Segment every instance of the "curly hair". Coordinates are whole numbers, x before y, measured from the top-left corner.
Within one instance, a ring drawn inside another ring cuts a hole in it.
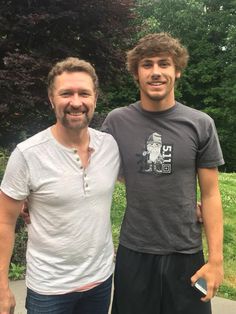
[[[127,63],[126,63],[128,71],[134,76],[137,75],[139,61],[146,57],[153,57],[162,54],[168,54],[172,57],[177,71],[183,71],[186,66],[188,62],[189,56],[187,49],[183,46],[181,44],[179,40],[172,37],[170,34],[162,32],[163,33],[156,33],[147,35],[140,39],[135,47],[131,50],[127,52]]]
[[[97,96],[98,92],[99,86],[99,84],[97,75],[93,66],[88,62],[84,60],[77,58],[73,57],[69,57],[57,63],[52,67],[52,68],[48,75],[47,81],[48,85],[48,94],[52,94],[53,89],[54,85],[55,77],[62,74],[64,72],[84,72],[90,75],[93,81],[94,86],[94,90]]]

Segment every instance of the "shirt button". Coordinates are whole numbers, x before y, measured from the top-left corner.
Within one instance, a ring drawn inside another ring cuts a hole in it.
[[[77,150],[75,149],[72,151],[75,153],[77,153]]]
[[[85,187],[88,187],[88,184],[86,182]]]
[[[78,161],[80,161],[80,158],[78,157],[75,159]]]

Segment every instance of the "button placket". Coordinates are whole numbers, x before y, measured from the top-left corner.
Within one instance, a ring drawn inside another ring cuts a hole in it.
[[[82,171],[83,167],[81,163],[80,158],[77,153],[78,153],[78,150],[74,148],[72,149],[72,153],[76,155],[75,158],[76,161],[80,164],[79,169],[81,169]]]
[[[85,171],[84,169],[83,177],[84,185],[85,189],[89,188],[88,187],[87,172],[86,169]]]
[[[82,176],[84,192],[85,193],[87,192],[89,187],[87,173],[87,169],[83,167],[83,164],[82,166],[80,158],[78,154],[78,150],[74,148],[73,147],[72,152],[73,154],[77,154],[76,158],[75,158],[76,160],[79,164],[79,169],[82,170]],[[89,161],[90,163],[91,154],[90,152]]]

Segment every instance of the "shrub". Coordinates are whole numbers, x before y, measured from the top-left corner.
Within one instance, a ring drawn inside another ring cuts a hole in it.
[[[11,263],[18,265],[17,264],[24,266],[26,265],[26,252],[27,242],[28,238],[27,229],[24,225],[24,223],[21,217],[20,217],[17,222],[17,224],[15,236],[15,243],[13,253],[11,260]]]
[[[6,149],[4,149],[0,147],[0,182],[1,182],[5,169],[9,155],[9,151]]]

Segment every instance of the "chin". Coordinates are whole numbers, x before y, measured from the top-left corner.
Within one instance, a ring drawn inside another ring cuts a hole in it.
[[[160,101],[166,98],[164,97],[166,96],[156,95],[149,95],[149,99],[153,101]]]

